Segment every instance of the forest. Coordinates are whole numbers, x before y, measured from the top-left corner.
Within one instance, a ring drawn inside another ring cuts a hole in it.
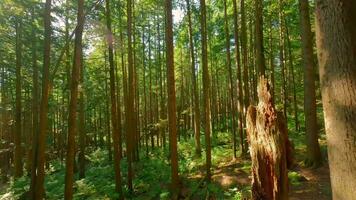
[[[293,200],[356,200],[356,2],[351,0],[69,0],[0,0],[0,200],[49,200],[170,199]]]

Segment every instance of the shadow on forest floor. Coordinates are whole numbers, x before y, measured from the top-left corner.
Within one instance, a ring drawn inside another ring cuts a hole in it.
[[[233,152],[229,134],[225,133],[219,133],[213,141],[212,156],[212,181],[208,185],[205,180],[205,160],[204,143],[202,139],[202,158],[194,157],[194,140],[182,141],[178,144],[179,150],[179,168],[182,188],[178,199],[229,199],[233,200],[246,199],[250,196],[250,186],[251,182],[250,173],[251,162],[248,157],[242,158],[232,159]],[[168,148],[164,150],[158,148],[150,152],[149,158],[145,158],[143,153],[140,161],[135,163],[134,194],[129,195],[125,186],[124,188],[126,199],[148,200],[152,199],[169,199],[170,168],[168,158]],[[303,163],[305,156],[305,148],[301,139],[304,135],[291,133],[290,137],[295,144],[297,166],[293,170],[289,172],[290,184],[290,200],[327,200],[331,199],[331,194],[329,174],[329,170],[326,162],[319,169],[306,168]],[[91,199],[96,200],[105,199],[113,199],[119,194],[115,194],[114,173],[111,162],[107,158],[107,151],[98,149],[88,155],[87,158],[90,162],[87,167],[86,178],[75,181],[75,190],[74,199]],[[47,199],[62,199],[64,190],[64,167],[61,163],[54,161],[47,173],[46,178],[46,195]],[[17,199],[21,196],[28,190],[29,179],[25,176],[16,181],[10,181],[9,185],[4,185],[8,188],[1,191],[0,200]],[[122,160],[122,172],[123,184],[126,186],[127,163],[125,159]],[[325,138],[322,137],[320,142],[322,146],[322,152],[326,152]]]

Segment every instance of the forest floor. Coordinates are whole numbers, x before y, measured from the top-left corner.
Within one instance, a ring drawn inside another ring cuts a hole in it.
[[[230,134],[222,132],[216,132],[212,144],[212,162],[213,166],[212,177],[212,181],[209,185],[204,181],[205,175],[205,151],[202,152],[203,157],[199,158],[194,155],[194,139],[188,139],[187,141],[181,140],[178,146],[179,156],[179,168],[181,180],[181,184],[180,199],[247,199],[250,195],[250,185],[251,181],[250,172],[251,163],[248,157],[243,158],[232,159],[233,154]],[[134,189],[133,194],[129,194],[124,186],[125,195],[126,199],[136,199],[140,200],[159,199],[169,199],[169,184],[170,170],[168,158],[168,148],[166,147],[164,151],[159,147],[154,149],[149,148],[148,158],[145,156],[146,152],[141,152],[141,160],[134,165],[135,170]],[[331,199],[331,193],[329,175],[329,171],[326,160],[322,167],[315,169],[305,167],[303,161],[305,158],[305,147],[303,143],[304,136],[300,134],[291,133],[290,136],[295,146],[296,156],[296,167],[289,172],[290,186],[290,200],[327,200]],[[74,199],[90,199],[94,200],[107,199],[115,199],[117,195],[114,190],[114,173],[112,167],[112,163],[108,160],[107,151],[103,150],[92,150],[87,157],[88,161],[86,172],[86,178],[76,181]],[[64,188],[64,176],[65,172],[63,163],[56,161],[52,161],[47,171],[45,183],[46,191],[46,199],[62,199]],[[26,199],[25,193],[29,188],[29,181],[28,177],[23,177],[15,181],[11,180],[8,184],[4,184],[0,185],[0,200]],[[123,183],[126,184],[127,164],[124,158],[121,165],[122,169]],[[320,141],[324,157],[326,153],[325,138],[322,136]],[[202,137],[202,144],[204,145],[203,135]]]

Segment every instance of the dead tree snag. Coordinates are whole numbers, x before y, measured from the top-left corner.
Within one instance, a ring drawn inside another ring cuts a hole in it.
[[[292,161],[291,152],[291,146],[288,140],[286,123],[283,114],[278,113],[273,106],[272,102],[272,98],[269,91],[269,85],[266,79],[262,77],[260,80],[258,88],[258,94],[259,102],[257,106],[249,106],[246,118],[247,122],[248,140],[250,147],[250,153],[252,161],[252,199],[257,200],[283,200],[288,199],[288,175],[287,166],[288,160]]]

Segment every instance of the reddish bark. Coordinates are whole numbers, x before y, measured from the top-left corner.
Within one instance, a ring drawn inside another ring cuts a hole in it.
[[[288,199],[288,176],[287,165],[289,158],[292,162],[290,142],[288,140],[286,123],[282,113],[277,112],[273,106],[272,99],[269,90],[269,85],[266,80],[262,77],[259,84],[258,93],[259,102],[257,106],[249,106],[247,113],[247,123],[248,139],[250,146],[250,151],[252,162],[252,199]]]

